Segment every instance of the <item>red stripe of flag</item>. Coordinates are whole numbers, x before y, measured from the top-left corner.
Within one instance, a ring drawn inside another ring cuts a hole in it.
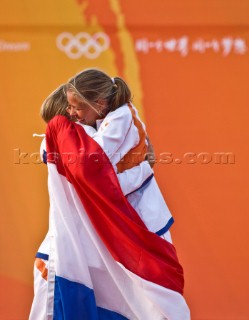
[[[87,135],[82,127],[70,121],[65,117],[61,116],[57,116],[48,123],[46,137],[48,157],[48,163],[52,163],[56,164],[58,172],[67,178],[67,179],[74,187],[94,227],[105,245],[115,260],[119,262],[126,268],[135,274],[144,279],[178,292],[182,294],[184,285],[183,270],[178,260],[175,248],[172,244],[164,240],[155,234],[148,231],[142,220],[123,194],[113,167],[108,158],[101,148],[92,138]]]

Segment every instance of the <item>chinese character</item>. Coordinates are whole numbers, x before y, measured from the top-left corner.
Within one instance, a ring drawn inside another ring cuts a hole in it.
[[[163,42],[160,40],[158,40],[154,42],[150,42],[149,44],[150,48],[155,48],[157,52],[161,52],[163,48]]]
[[[176,39],[171,39],[169,40],[164,42],[164,48],[169,51],[172,52],[176,50],[176,46],[177,42]]]
[[[136,51],[142,52],[144,53],[148,53],[149,49],[149,41],[146,39],[140,39],[136,41]]]
[[[206,45],[203,39],[199,39],[195,41],[194,41],[192,45],[192,50],[195,51],[199,52],[200,53],[204,53],[206,50]]]
[[[220,48],[220,45],[218,41],[214,39],[211,41],[207,41],[205,42],[205,46],[206,48],[210,48],[214,50],[212,51],[218,52]]]
[[[186,56],[188,53],[188,38],[185,36],[183,37],[178,40],[177,48],[178,52],[179,50],[182,56]]]
[[[245,54],[247,50],[248,52],[247,46],[245,40],[240,38],[236,38],[235,40],[234,38],[234,49],[235,53],[240,54]]]
[[[221,43],[223,47],[223,56],[226,56],[231,52],[233,44],[233,39],[231,38],[223,38],[221,41]]]

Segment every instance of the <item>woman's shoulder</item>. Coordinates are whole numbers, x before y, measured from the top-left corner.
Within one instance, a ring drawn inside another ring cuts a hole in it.
[[[96,121],[97,123],[97,130],[103,131],[104,130],[106,131],[107,126],[112,131],[115,127],[115,130],[129,128],[132,122],[132,115],[129,107],[128,104],[125,104],[115,110],[108,113],[104,119],[98,122],[98,120]]]
[[[117,108],[116,110],[112,111],[109,112],[106,117],[118,117],[123,116],[130,117],[128,116],[132,117],[130,109],[127,103]]]

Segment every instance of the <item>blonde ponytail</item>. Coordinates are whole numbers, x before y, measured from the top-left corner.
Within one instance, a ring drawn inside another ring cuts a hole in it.
[[[119,107],[131,101],[131,92],[128,86],[125,81],[121,78],[120,77],[116,77],[114,78],[113,79],[113,88],[112,90],[114,91],[112,95],[110,95],[109,103],[110,111],[116,110]]]

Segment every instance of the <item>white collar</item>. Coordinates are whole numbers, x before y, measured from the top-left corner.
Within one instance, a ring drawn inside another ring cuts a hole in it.
[[[99,128],[104,119],[97,119],[96,122],[96,126],[97,132]]]

